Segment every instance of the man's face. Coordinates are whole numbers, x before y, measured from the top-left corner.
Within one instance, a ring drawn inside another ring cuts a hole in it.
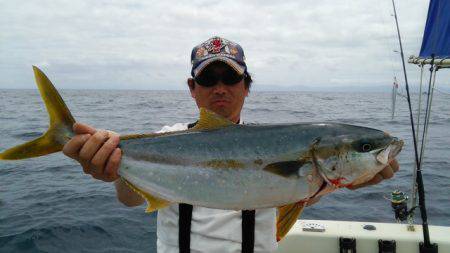
[[[225,85],[221,79],[215,85],[208,87],[203,86],[190,79],[188,82],[191,94],[191,95],[195,100],[198,107],[202,107],[212,111],[236,123],[239,122],[241,110],[243,106],[245,98],[248,94],[248,90],[245,85],[244,79],[232,85]],[[211,64],[203,70],[201,74],[217,75],[220,76],[229,72],[232,68],[221,62],[216,62]]]

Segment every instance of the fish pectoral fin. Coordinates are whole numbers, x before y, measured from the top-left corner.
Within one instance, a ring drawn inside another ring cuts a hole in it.
[[[165,208],[171,204],[172,203],[168,201],[160,198],[158,198],[150,194],[143,191],[135,186],[130,182],[122,178],[124,181],[133,191],[137,193],[146,200],[147,204],[146,212],[148,213],[153,212],[159,209]]]
[[[298,177],[299,175],[299,169],[303,166],[309,162],[306,160],[300,159],[302,160],[286,161],[278,162],[269,164],[262,169],[269,172],[270,172],[279,176],[286,177],[294,177],[292,176]]]
[[[277,236],[277,241],[281,241],[289,231],[295,223],[306,205],[306,202],[303,201],[283,206],[278,207],[277,223],[276,225],[277,229],[276,238]]]
[[[197,130],[208,130],[215,129],[232,125],[234,125],[235,124],[231,121],[215,113],[204,108],[200,108],[200,117],[197,123],[196,124],[192,129]]]

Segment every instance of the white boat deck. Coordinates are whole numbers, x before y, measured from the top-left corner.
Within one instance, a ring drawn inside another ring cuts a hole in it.
[[[279,244],[279,248],[277,252],[292,252],[301,253],[306,252],[310,253],[319,252],[339,252],[339,237],[356,238],[356,249],[358,253],[379,253],[378,240],[396,240],[396,253],[412,253],[419,252],[419,242],[423,241],[422,225],[414,225],[415,231],[408,231],[407,224],[387,223],[361,222],[340,221],[326,220],[298,220],[285,239]],[[439,253],[450,253],[450,227],[438,226],[429,226],[430,236],[431,242],[438,244]],[[324,232],[314,231],[304,231],[311,227],[315,227],[317,231],[324,227]],[[367,225],[375,226],[375,230],[368,230],[363,228]]]

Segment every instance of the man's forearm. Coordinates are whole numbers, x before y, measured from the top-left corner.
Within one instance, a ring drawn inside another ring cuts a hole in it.
[[[125,205],[131,207],[140,205],[144,203],[144,199],[137,193],[127,186],[125,182],[120,178],[114,182],[116,190],[116,194],[119,201]]]

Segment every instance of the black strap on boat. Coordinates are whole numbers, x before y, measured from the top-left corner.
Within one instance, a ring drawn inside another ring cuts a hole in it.
[[[179,253],[190,253],[190,240],[191,226],[192,214],[193,206],[188,204],[181,203],[179,206]],[[242,253],[254,253],[255,228],[255,210],[242,210]],[[188,125],[188,129],[194,127],[197,122]]]
[[[253,253],[254,251],[255,229],[255,210],[243,210],[242,213],[242,253]]]
[[[356,253],[356,239],[354,238],[348,238],[340,237],[339,240],[339,248],[340,246],[339,252],[342,253]]]
[[[378,242],[378,253],[396,253],[396,241],[394,240],[385,240],[379,239]]]

